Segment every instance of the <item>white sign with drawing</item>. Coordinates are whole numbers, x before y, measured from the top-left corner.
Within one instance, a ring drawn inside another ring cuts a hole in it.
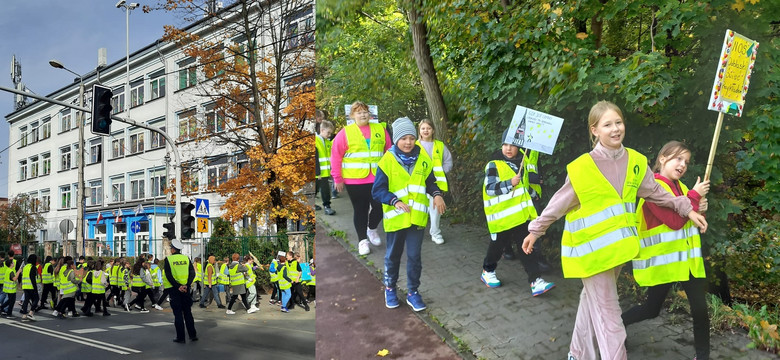
[[[371,118],[369,120],[370,123],[379,123],[378,116],[378,109],[377,105],[368,105],[370,114],[371,114]],[[349,105],[345,105],[345,114],[347,118],[347,122],[346,120],[347,125],[349,125],[355,122],[350,116],[351,109],[352,105],[348,104]]]
[[[511,143],[516,146],[541,152],[550,155],[553,153],[564,119],[518,105],[515,112],[507,134],[507,138],[503,140],[506,143]]]

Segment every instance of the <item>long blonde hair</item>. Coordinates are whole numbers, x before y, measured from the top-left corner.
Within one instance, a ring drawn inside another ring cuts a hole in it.
[[[419,122],[418,127],[418,133],[419,133],[421,125],[424,124],[425,124],[429,125],[432,129],[432,136],[434,140],[435,138],[436,132],[436,128],[432,120],[431,120],[427,118],[424,118]]]
[[[660,161],[660,159],[662,156],[668,159],[674,158],[681,154],[685,152],[691,152],[688,147],[684,143],[677,141],[670,141],[663,146],[659,152],[654,165],[653,170],[654,172],[658,173],[663,165]]]
[[[591,133],[591,128],[596,127],[596,126],[601,118],[607,111],[611,110],[615,111],[625,122],[622,112],[619,107],[610,101],[602,100],[595,104],[591,109],[589,113],[588,120],[588,134],[592,144],[592,147],[596,147],[595,146],[599,139]]]

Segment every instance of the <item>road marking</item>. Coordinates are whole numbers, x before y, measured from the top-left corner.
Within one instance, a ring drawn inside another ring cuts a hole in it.
[[[174,324],[171,322],[153,322],[155,323],[150,323],[142,324],[142,325],[154,327],[163,326],[168,326]]]
[[[125,355],[135,353],[140,353],[142,351],[107,343],[70,334],[63,334],[57,331],[38,327],[5,319],[0,319],[0,324],[4,324],[21,329],[39,333],[45,335],[97,348]]]
[[[98,328],[88,328],[86,329],[70,330],[71,332],[76,333],[82,334],[87,333],[102,332],[109,331],[104,329]]]
[[[137,325],[124,325],[120,326],[115,326],[109,327],[109,328],[117,330],[125,330],[134,329],[143,328],[143,326]]]

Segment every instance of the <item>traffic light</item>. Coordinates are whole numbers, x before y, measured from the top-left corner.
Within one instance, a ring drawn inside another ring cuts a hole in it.
[[[191,215],[191,211],[195,208],[195,205],[189,202],[181,202],[181,213],[182,239],[191,239],[195,231],[195,216]]]
[[[92,116],[92,121],[91,130],[93,134],[100,135],[110,135],[110,131],[112,108],[111,101],[113,94],[110,88],[96,84],[93,87]]]
[[[163,224],[163,226],[167,231],[163,232],[163,237],[167,238],[167,239],[171,240],[176,238],[175,233],[175,222],[171,222]]]

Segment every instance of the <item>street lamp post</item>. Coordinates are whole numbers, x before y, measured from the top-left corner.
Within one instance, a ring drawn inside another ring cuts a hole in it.
[[[85,255],[85,246],[83,229],[84,225],[84,204],[86,197],[84,191],[84,112],[79,110],[78,124],[79,140],[78,142],[79,146],[77,159],[78,165],[77,203],[76,240],[76,249],[81,243],[81,255]],[[75,75],[79,78],[79,106],[84,108],[84,94],[85,90],[82,76],[67,68],[63,64],[56,60],[50,60],[49,63],[52,67],[63,69]]]
[[[129,118],[130,102],[131,98],[129,81],[130,79],[129,54],[129,15],[132,10],[136,9],[140,5],[137,3],[126,3],[126,0],[120,0],[116,5],[117,8],[123,8],[126,14],[126,97],[125,101],[126,109],[126,117]]]

